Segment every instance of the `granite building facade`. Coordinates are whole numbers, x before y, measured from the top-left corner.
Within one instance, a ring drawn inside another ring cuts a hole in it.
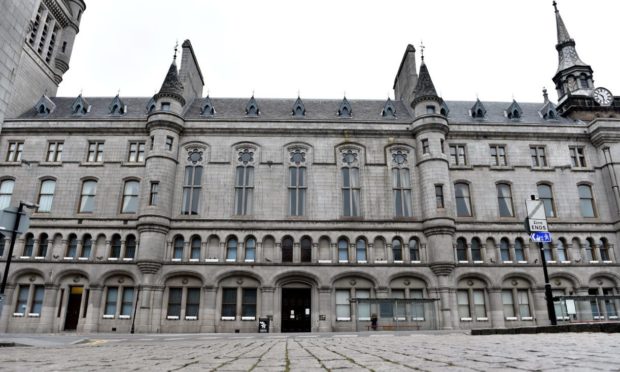
[[[592,68],[581,60],[557,9],[559,67],[553,78],[559,99],[555,105],[544,91],[540,102],[443,101],[437,94],[424,58],[418,70],[413,46],[406,49],[394,83],[394,100],[242,99],[203,97],[204,80],[190,41],[183,42],[179,70],[174,60],[158,93],[152,97],[52,97],[51,92],[34,99],[23,97],[15,115],[7,115],[0,138],[0,206],[4,208],[26,199],[40,205],[31,215],[31,228],[17,239],[0,326],[6,332],[52,332],[71,330],[90,332],[256,332],[259,317],[271,319],[271,332],[366,330],[375,315],[386,330],[396,321],[403,326],[450,329],[484,327],[509,327],[548,323],[540,251],[524,231],[525,200],[536,194],[543,202],[554,241],[545,247],[554,295],[619,295],[620,272],[618,251],[620,200],[617,175],[620,170],[620,98],[594,85]],[[590,320],[617,320],[617,299],[579,309]],[[0,269],[4,269],[9,239],[0,241]],[[351,299],[392,299],[382,304],[350,303]],[[418,303],[406,299],[435,299]]]

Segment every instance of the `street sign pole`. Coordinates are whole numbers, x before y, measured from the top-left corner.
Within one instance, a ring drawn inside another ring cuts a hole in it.
[[[4,300],[5,289],[8,278],[8,275],[13,253],[19,225],[21,217],[25,204],[20,201],[15,220],[14,227],[13,225],[11,240],[8,253],[4,270],[3,278],[2,282],[0,286],[0,297]]]
[[[532,232],[547,232],[548,228],[544,211],[544,204],[533,195],[531,195],[531,200],[526,200],[526,207],[528,215],[526,226],[528,234],[536,235]],[[539,240],[538,243],[543,269],[544,277],[545,296],[547,307],[548,315],[551,325],[557,325],[557,321],[550,282],[548,272],[546,258],[544,250],[544,243]]]

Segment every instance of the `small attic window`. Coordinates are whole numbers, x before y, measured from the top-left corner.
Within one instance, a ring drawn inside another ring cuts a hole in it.
[[[111,112],[109,112],[113,115],[124,115],[126,112],[126,107],[122,106],[118,104],[114,104],[111,109]]]
[[[484,112],[480,108],[475,111],[472,111],[471,117],[472,116],[474,118],[484,118]]]
[[[447,116],[447,112],[445,108],[441,108],[440,113],[442,116]]]
[[[305,116],[305,110],[300,106],[296,106],[293,112],[293,116]]]
[[[589,82],[587,76],[584,74],[583,74],[579,76],[580,87],[585,89],[589,88]]]
[[[201,115],[202,114],[204,116],[213,116],[215,112],[214,108],[211,105],[207,104],[203,107]]]
[[[514,120],[520,119],[521,116],[520,115],[519,111],[515,109],[507,114],[508,118]]]
[[[260,113],[256,105],[252,104],[248,106],[248,107],[246,110],[246,115],[249,116],[258,116]]]
[[[170,111],[171,107],[171,106],[170,102],[162,102],[161,106],[161,110],[164,111]]]
[[[391,107],[387,107],[382,110],[382,116],[385,117],[395,117],[395,113],[393,108]]]
[[[51,112],[50,111],[44,104],[40,104],[37,111],[39,115],[47,115]]]
[[[429,114],[435,114],[436,110],[435,112],[435,106],[431,105],[427,105],[426,108],[426,113]]]
[[[156,106],[155,104],[151,104],[148,109],[148,113],[152,113],[155,110]]]
[[[88,109],[82,105],[80,104],[76,104],[73,111],[73,114],[78,115],[83,115],[87,113],[88,111]]]

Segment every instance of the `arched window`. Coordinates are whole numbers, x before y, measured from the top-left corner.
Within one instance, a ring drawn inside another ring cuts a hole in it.
[[[199,203],[201,187],[201,180],[203,171],[203,167],[198,165],[185,166],[185,171],[183,189],[182,214],[191,215],[198,215]]]
[[[603,238],[602,237],[599,241],[599,247],[600,257],[602,261],[610,261],[610,253],[609,255],[610,248],[607,239]]]
[[[338,258],[339,262],[348,262],[348,241],[345,239],[341,238],[338,242]]]
[[[15,182],[14,180],[5,180],[0,183],[0,209],[4,209],[10,206],[13,191]]]
[[[65,257],[76,258],[77,256],[77,248],[78,244],[77,237],[75,234],[71,234],[68,239],[66,252]]]
[[[136,213],[138,208],[139,196],[139,182],[134,180],[130,181],[126,181],[125,183],[123,195],[122,208],[121,213]]]
[[[510,252],[510,246],[509,242],[507,238],[502,238],[500,241],[500,256],[502,261],[511,261]]]
[[[409,246],[410,260],[413,262],[417,262],[421,261],[420,254],[420,246],[419,242],[417,238],[411,238],[409,241]]]
[[[250,262],[255,261],[256,257],[256,240],[252,237],[246,239],[245,246],[245,261],[249,261]]]
[[[362,238],[358,238],[356,242],[356,261],[359,262],[366,262],[367,260],[367,247],[366,242],[367,241]]]
[[[555,217],[556,215],[554,204],[553,195],[552,189],[550,185],[546,184],[540,184],[537,188],[538,193],[540,200],[542,200],[545,210],[546,217]]]
[[[586,239],[585,247],[585,251],[586,261],[592,261],[596,260],[595,245],[594,241],[590,238]]]
[[[482,261],[481,246],[480,240],[477,238],[473,238],[471,242],[471,252],[472,260],[475,261]]]
[[[37,212],[50,212],[52,205],[56,182],[55,180],[44,180],[41,184],[38,203],[39,207],[38,206]]]
[[[281,247],[282,251],[282,262],[293,262],[293,239],[289,237],[285,237],[282,241]]]
[[[341,167],[342,179],[343,216],[352,217],[360,216],[360,192],[359,169],[358,167],[350,166]]]
[[[289,195],[289,214],[292,216],[303,216],[305,212],[305,205],[307,185],[306,182],[306,167],[298,165],[294,166],[289,167],[289,183],[288,187]]]
[[[301,255],[301,262],[311,262],[312,260],[312,242],[310,238],[306,237],[302,238],[300,243]]]
[[[32,257],[34,252],[34,238],[33,234],[29,233],[28,233],[25,238],[24,252],[24,256]]]
[[[91,235],[87,234],[85,234],[82,239],[82,251],[80,257],[82,257],[89,258],[91,254],[92,250],[92,245],[93,243]]]
[[[524,246],[523,241],[520,237],[515,240],[515,247],[514,245],[515,255],[515,259],[518,261],[525,261]]]
[[[177,236],[174,241],[173,246],[173,251],[172,258],[175,260],[181,260],[183,257],[184,249],[185,241],[184,243],[184,238],[181,236]]]
[[[583,184],[578,186],[578,191],[580,202],[580,206],[581,216],[587,218],[591,218],[596,216],[593,196],[591,186]]]
[[[466,183],[455,183],[455,194],[457,214],[458,217],[471,217],[472,213],[470,193],[469,185]]]
[[[96,193],[97,181],[92,180],[88,180],[83,182],[82,186],[80,202],[79,213],[90,213],[94,212],[95,206],[95,199]]]
[[[467,244],[465,239],[461,237],[457,239],[457,245],[456,249],[457,255],[457,261],[468,261],[467,254]]]
[[[561,262],[563,261],[567,261],[566,251],[565,242],[563,238],[561,238],[556,241],[555,246],[557,260]]]
[[[190,260],[199,260],[201,255],[201,238],[197,236],[194,236],[191,241],[190,248]]]
[[[111,241],[111,252],[110,257],[118,259],[121,255],[121,239],[120,235],[116,234],[114,234]]]
[[[232,262],[237,260],[237,249],[238,243],[236,238],[230,238],[227,243],[226,257],[226,261]]]
[[[500,217],[514,217],[513,203],[512,201],[511,188],[509,184],[501,183],[496,185],[497,189],[499,212]]]
[[[542,249],[544,254],[544,257],[547,262],[552,261],[554,261],[553,253],[551,247],[549,243],[545,242],[543,245]]]
[[[392,186],[395,211],[395,217],[408,217],[412,216],[411,203],[411,186],[409,169],[404,167],[394,167],[392,170]]]
[[[137,242],[136,244],[136,239],[134,235],[131,234],[126,237],[125,246],[126,244],[124,258],[131,259],[135,258],[136,250]]]
[[[47,254],[47,248],[49,241],[48,236],[46,233],[42,233],[39,237],[38,247],[37,251],[35,255],[37,257],[45,257]]]
[[[398,238],[394,238],[392,241],[392,253],[393,259],[396,263],[398,261],[402,262],[403,258],[402,241]]]
[[[254,181],[254,166],[238,166],[236,169],[235,198],[235,213],[238,215],[247,215],[252,213]]]
[[[0,235],[0,256],[1,258],[4,254],[6,244],[6,240],[4,236],[2,235]]]

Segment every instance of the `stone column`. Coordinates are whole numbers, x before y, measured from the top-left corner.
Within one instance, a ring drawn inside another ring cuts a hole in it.
[[[294,242],[293,245],[293,262],[296,263],[301,261],[300,243],[298,242]]]
[[[151,321],[149,325],[148,325],[150,329],[149,332],[161,333],[161,323],[162,317],[165,317],[166,309],[163,309],[163,299],[164,291],[165,287],[161,286],[152,286],[151,317]]]
[[[262,242],[257,241],[256,244],[256,261],[259,262],[265,262],[264,253],[262,245]]]
[[[319,244],[317,243],[312,243],[312,249],[311,258],[311,262],[316,263],[318,262],[320,256],[319,251]]]
[[[11,284],[6,284],[5,291],[5,298],[0,314],[0,332],[4,333],[8,332],[8,327],[9,321],[14,311],[15,302],[13,298],[16,286]]]
[[[201,325],[200,332],[205,333],[215,333],[216,315],[216,305],[217,287],[211,286],[205,286],[203,291],[204,295],[203,305],[201,308],[200,313]]]
[[[274,328],[274,323],[275,319],[280,317],[281,311],[276,307],[277,305],[275,299],[275,287],[260,287],[261,295],[261,309],[258,315],[260,317],[269,317],[271,321],[270,324],[270,333]]]
[[[450,296],[451,288],[455,287],[451,283],[451,279],[450,277],[454,268],[454,264],[435,264],[430,267],[433,272],[437,277],[438,283],[437,292],[440,298],[440,309],[442,329],[448,330],[453,328],[451,312],[452,307],[451,305]]]
[[[534,315],[536,321],[536,325],[550,325],[550,322],[546,302],[544,285],[532,289],[532,295],[534,312],[533,317]]]
[[[318,305],[319,313],[319,332],[330,332],[333,330],[332,326],[332,322],[335,322],[335,312],[332,307],[331,300],[331,287],[325,286],[319,287],[319,307]]]
[[[375,262],[376,256],[374,249],[374,244],[372,243],[368,243],[367,261],[371,264]]]
[[[39,321],[39,324],[37,328],[37,333],[53,333],[53,324],[55,316],[57,297],[59,286],[49,283],[45,283],[45,291],[43,304]]]
[[[502,288],[490,288],[488,291],[489,295],[490,307],[490,315],[491,323],[493,328],[505,328],[505,320],[503,311],[502,292]]]
[[[338,258],[337,243],[330,243],[330,255],[332,263],[338,263]]]
[[[584,321],[589,321],[593,320],[593,316],[590,302],[586,301],[575,301],[575,305],[577,312],[577,320]],[[589,293],[587,287],[583,287],[576,290],[576,295],[581,296],[587,296]]]
[[[103,294],[103,287],[98,285],[90,284],[90,291],[88,307],[89,310],[84,325],[84,332],[98,332],[99,330],[98,325],[101,314],[101,305]],[[105,332],[109,332],[111,330],[101,330]]]

